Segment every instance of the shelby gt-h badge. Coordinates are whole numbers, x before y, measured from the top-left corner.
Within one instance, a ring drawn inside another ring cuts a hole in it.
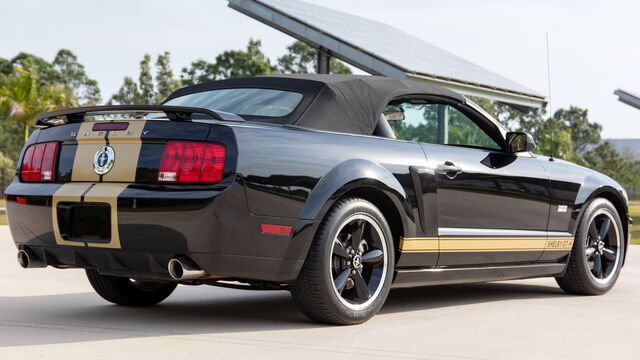
[[[42,128],[33,133],[22,152],[17,176],[5,192],[9,222],[22,267],[84,268],[94,289],[107,300],[122,305],[151,305],[162,301],[180,284],[203,284],[252,289],[288,289],[302,311],[313,320],[338,324],[357,324],[370,318],[380,309],[392,287],[543,277],[554,277],[565,291],[575,294],[603,294],[613,286],[623,265],[629,237],[627,198],[623,187],[604,175],[564,161],[534,154],[533,140],[527,133],[509,132],[472,102],[452,91],[416,82],[369,76],[303,75],[232,79],[191,86],[176,91],[161,105],[109,106],[59,110],[38,115],[35,123]]]

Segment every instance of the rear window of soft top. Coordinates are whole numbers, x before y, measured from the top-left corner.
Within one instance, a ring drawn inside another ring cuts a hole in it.
[[[222,111],[240,115],[264,117],[281,117],[289,115],[296,107],[303,98],[302,94],[295,92],[281,90],[257,88],[231,88],[206,91],[184,95],[167,101],[164,105],[197,107],[209,109],[215,111]]]

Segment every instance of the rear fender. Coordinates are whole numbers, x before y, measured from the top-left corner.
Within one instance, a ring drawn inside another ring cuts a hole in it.
[[[294,228],[293,240],[287,252],[287,258],[296,259],[305,259],[314,236],[321,221],[337,200],[350,191],[361,188],[371,187],[385,194],[393,203],[402,221],[404,236],[412,236],[416,230],[415,220],[410,200],[405,190],[390,171],[378,164],[367,160],[353,159],[341,163],[324,175],[312,191],[304,206],[299,219]]]

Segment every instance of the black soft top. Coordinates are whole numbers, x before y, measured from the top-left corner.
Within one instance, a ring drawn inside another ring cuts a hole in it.
[[[286,116],[277,118],[269,117],[253,117],[248,119],[275,123],[296,125],[318,129],[367,135],[372,134],[386,105],[393,99],[411,95],[443,96],[458,101],[465,101],[461,95],[450,90],[416,81],[395,79],[386,77],[358,75],[298,74],[292,75],[279,75],[229,79],[204,83],[179,89],[170,95],[165,101],[188,94],[212,90],[235,88],[260,88],[284,90],[301,93],[303,97],[300,103],[292,113]]]

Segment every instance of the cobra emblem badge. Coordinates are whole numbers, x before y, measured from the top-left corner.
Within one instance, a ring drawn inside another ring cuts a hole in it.
[[[111,169],[115,161],[115,153],[112,147],[108,145],[105,145],[96,152],[93,162],[94,166],[94,171],[99,175],[103,175],[108,173]]]

